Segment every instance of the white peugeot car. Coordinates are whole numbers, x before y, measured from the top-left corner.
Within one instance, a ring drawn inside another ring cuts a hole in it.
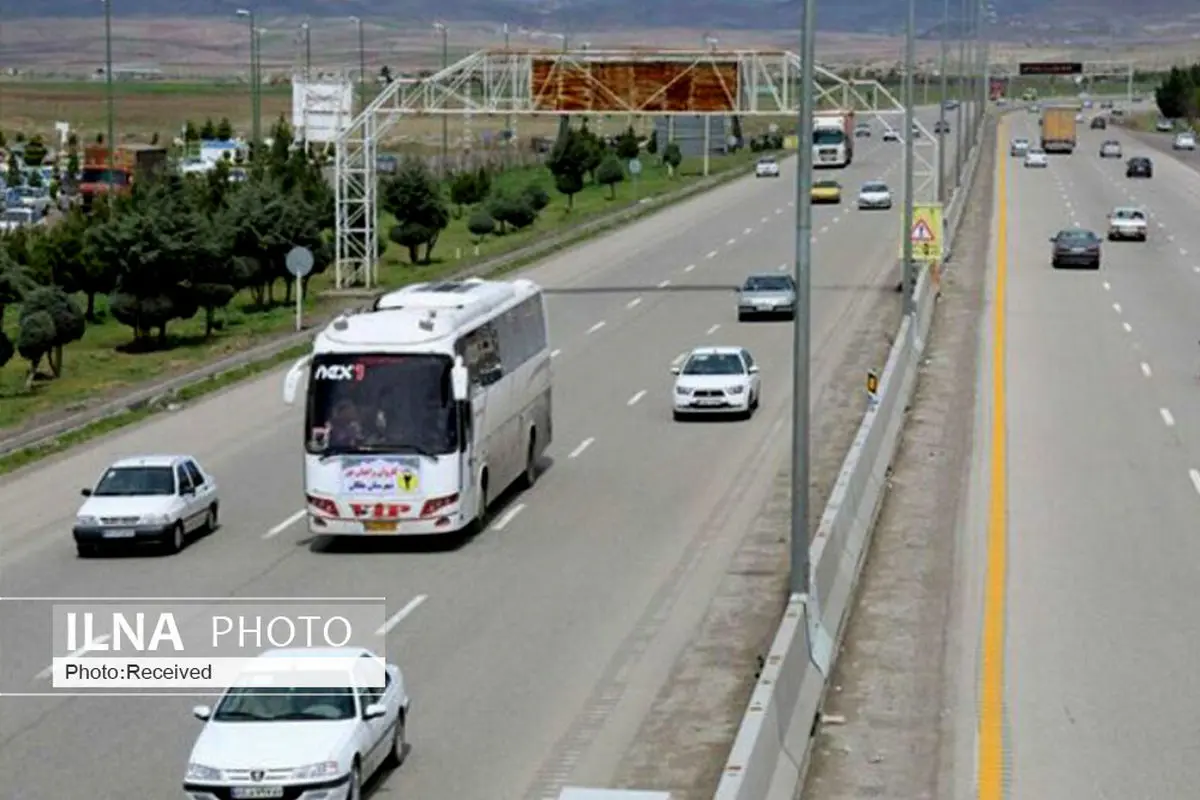
[[[1126,207],[1118,207],[1108,216],[1109,224],[1107,237],[1110,241],[1121,240],[1129,240],[1146,241],[1148,228],[1146,215],[1144,211],[1138,208]]]
[[[890,209],[892,205],[892,194],[889,188],[884,182],[876,180],[864,183],[859,192],[857,203],[859,209]]]
[[[153,455],[119,460],[108,468],[94,487],[81,492],[86,499],[78,511],[73,531],[78,553],[82,557],[91,556],[108,547],[125,544],[154,544],[171,553],[180,552],[190,534],[214,531],[218,525],[219,499],[217,482],[192,457],[181,455]]]
[[[1048,166],[1048,161],[1047,154],[1042,149],[1030,149],[1026,154],[1024,161],[1024,167],[1029,168],[1044,168]]]
[[[1173,149],[1178,150],[1183,150],[1194,151],[1196,148],[1196,142],[1195,135],[1190,132],[1181,132],[1175,136],[1173,143]]]
[[[183,782],[184,794],[192,800],[283,798],[290,800],[361,800],[363,784],[383,766],[399,766],[405,755],[405,731],[410,702],[399,666],[385,664],[385,687],[364,688],[355,676],[360,670],[347,668],[345,686],[323,688],[280,686],[243,685],[228,689],[214,707],[196,706],[192,714],[206,723],[193,746]],[[363,648],[283,649],[267,651],[258,660],[286,658],[295,663],[303,658],[380,661],[378,657]]]
[[[678,420],[690,414],[736,414],[749,418],[758,406],[761,391],[759,369],[751,355],[745,348],[725,346],[696,348],[684,357],[681,365],[672,367],[672,374],[676,376],[673,401],[673,417]]]
[[[780,177],[780,171],[779,166],[775,158],[767,156],[762,158],[756,163],[755,172],[756,177]]]

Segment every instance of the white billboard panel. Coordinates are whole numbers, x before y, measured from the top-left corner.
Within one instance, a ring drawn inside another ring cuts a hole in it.
[[[350,80],[325,78],[320,80],[306,81],[301,77],[293,78],[292,126],[298,139],[316,143],[329,143],[335,141],[340,133],[348,128],[353,119],[354,87]]]

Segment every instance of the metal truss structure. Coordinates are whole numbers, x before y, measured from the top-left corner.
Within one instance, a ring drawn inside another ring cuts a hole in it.
[[[588,50],[571,52],[483,50],[420,81],[396,81],[386,87],[342,132],[335,145],[336,221],[336,286],[362,285],[369,288],[378,283],[378,188],[377,159],[380,143],[411,118],[448,115],[469,119],[482,114],[512,118],[535,114],[585,116],[728,116],[793,117],[798,114],[802,83],[800,57],[788,51],[730,51]],[[878,119],[886,129],[896,130],[904,140],[911,133],[904,129],[905,107],[877,80],[846,79],[818,65],[813,88],[815,109],[852,109],[858,114]],[[936,168],[939,139],[917,121],[914,132],[914,194],[919,202],[937,200],[940,187]]]

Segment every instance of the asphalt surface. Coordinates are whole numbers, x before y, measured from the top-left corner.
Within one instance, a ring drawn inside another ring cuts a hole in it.
[[[619,762],[657,686],[664,681],[753,514],[765,498],[785,449],[791,338],[787,324],[737,324],[732,292],[687,287],[732,287],[749,272],[786,268],[794,254],[794,165],[786,163],[782,180],[740,180],[555,258],[529,273],[549,289],[575,289],[549,299],[555,362],[555,439],[538,485],[498,512],[493,528],[453,553],[393,540],[333,545],[311,540],[298,521],[302,502],[300,411],[281,406],[278,372],[127,432],[0,484],[0,596],[387,596],[389,612],[411,609],[380,640],[405,671],[416,703],[409,731],[414,750],[402,770],[386,779],[383,791],[425,798],[512,798],[553,796],[566,781],[603,785]],[[188,715],[190,698],[4,697],[0,723],[0,766],[9,796],[23,800],[60,800],[86,791],[102,797],[174,795],[199,724]],[[162,450],[193,453],[222,483],[223,528],[174,557],[138,556],[78,560],[68,533],[79,495],[114,457]],[[814,212],[813,398],[838,369],[837,356],[869,305],[863,300],[894,281],[899,212],[858,212],[848,203]],[[743,344],[753,351],[765,376],[761,410],[749,423],[677,424],[670,421],[670,364],[690,347],[709,342]],[[46,604],[5,600],[0,643],[0,687],[5,692],[49,692],[39,674],[50,662]],[[861,181],[883,177],[899,195],[901,144],[882,144],[876,133],[849,170],[837,172],[851,202]],[[642,689],[623,697],[606,696],[605,686],[617,672]],[[937,112],[923,112],[922,121],[931,128]],[[43,759],[58,753],[52,770]]]
[[[1007,525],[999,527],[1003,539],[986,544],[995,439],[990,426],[995,382],[985,367],[969,506],[962,542],[970,567],[959,602],[975,617],[1002,617],[1003,692],[1003,751],[980,775],[1007,786],[1010,797],[1192,797],[1200,774],[1200,762],[1190,756],[1200,691],[1195,665],[1196,567],[1200,560],[1197,520],[1200,508],[1200,256],[1200,173],[1121,130],[1084,131],[1075,155],[1052,157],[1046,170],[1025,170],[1018,159],[1007,159],[1006,413],[1003,420],[1007,451]],[[1148,243],[1105,243],[1100,272],[1051,270],[1048,238],[1061,228],[1078,225],[1104,233],[1105,216],[1115,205],[1144,205],[1151,217]],[[1122,161],[1097,158],[1101,139],[1122,139],[1126,156],[1151,155],[1156,169],[1151,180],[1127,180]],[[969,796],[972,765],[990,760],[969,742],[957,752],[960,796]],[[1006,560],[1006,594],[986,607],[982,589]],[[981,671],[974,648],[956,671],[963,684],[979,685]],[[1037,128],[1033,117],[1016,115],[1009,135],[1032,135]],[[993,321],[988,320],[985,360],[991,359]],[[984,642],[983,659],[1001,655]]]

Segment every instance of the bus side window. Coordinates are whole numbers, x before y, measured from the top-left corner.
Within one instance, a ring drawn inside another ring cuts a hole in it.
[[[495,329],[490,322],[466,335],[464,342],[464,359],[469,371],[472,385],[486,387],[498,381],[502,377],[503,372]]]

